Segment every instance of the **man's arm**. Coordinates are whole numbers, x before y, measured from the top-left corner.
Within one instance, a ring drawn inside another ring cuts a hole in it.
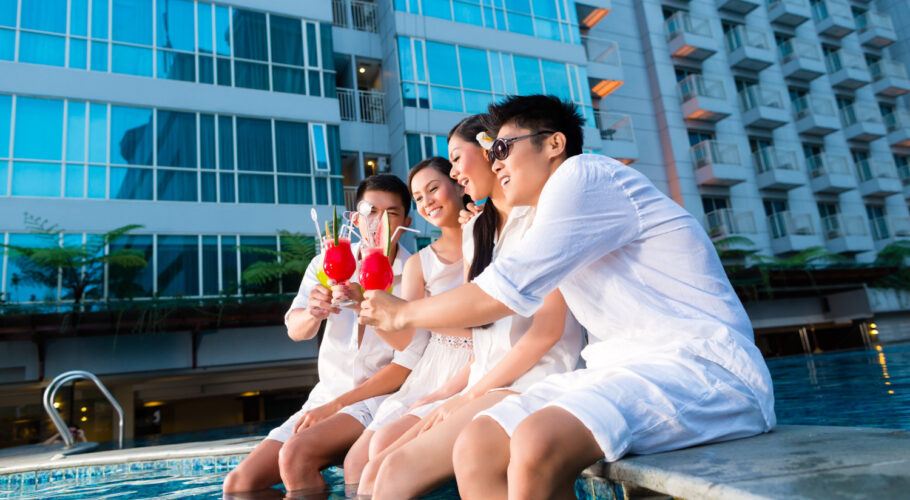
[[[332,292],[320,284],[316,275],[316,270],[321,264],[317,257],[312,260],[304,274],[298,293],[285,317],[285,323],[288,329],[288,336],[295,341],[309,340],[315,336],[322,321],[326,319],[333,313],[337,313],[341,310],[332,304]]]
[[[475,284],[469,283],[440,294],[408,302],[402,300],[382,291],[367,291],[364,300],[361,304],[360,323],[367,324],[386,331],[394,331],[409,328],[419,328],[434,330],[446,328],[470,328],[484,325],[513,314],[512,310],[486,293]]]

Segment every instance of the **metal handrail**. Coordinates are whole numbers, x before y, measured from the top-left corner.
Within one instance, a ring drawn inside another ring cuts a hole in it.
[[[89,372],[81,370],[71,370],[63,373],[54,378],[45,390],[43,396],[43,405],[64,441],[64,449],[70,449],[74,444],[74,438],[68,427],[53,404],[54,397],[59,388],[71,381],[85,379],[93,381],[102,393],[112,405],[118,414],[119,418],[119,431],[118,448],[123,449],[124,429],[124,415],[121,407],[97,376]]]

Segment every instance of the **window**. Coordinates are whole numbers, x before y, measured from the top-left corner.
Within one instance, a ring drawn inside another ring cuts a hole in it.
[[[724,209],[728,209],[730,204],[729,202],[729,198],[723,197],[718,197],[702,196],[703,208],[705,214]]]
[[[437,136],[425,134],[406,134],[407,159],[410,166],[414,165],[426,158],[433,156],[440,156],[448,158],[446,136]]]

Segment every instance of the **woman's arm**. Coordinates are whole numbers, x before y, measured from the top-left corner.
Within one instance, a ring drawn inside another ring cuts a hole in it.
[[[419,299],[425,297],[425,283],[419,254],[415,253],[409,257],[405,264],[402,276],[402,287],[401,298],[406,301],[410,301]],[[390,346],[399,351],[406,349],[413,339],[415,330],[414,328],[408,328],[396,331],[387,331],[375,329],[378,336]]]
[[[473,359],[442,385],[434,391],[420,398],[411,405],[411,409],[415,408],[440,400],[447,398],[456,394],[464,389],[467,385],[468,380]]]

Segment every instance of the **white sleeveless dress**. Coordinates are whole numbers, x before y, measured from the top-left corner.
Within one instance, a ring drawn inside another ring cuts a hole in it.
[[[408,408],[418,399],[436,390],[470,362],[473,352],[473,346],[471,337],[456,337],[430,332],[429,342],[421,358],[399,390],[387,398],[379,407],[372,422],[366,429],[374,431],[406,414]],[[464,271],[463,260],[448,264],[441,262],[431,247],[427,246],[418,253],[420,258],[427,296],[437,295],[463,284]],[[418,330],[415,335],[427,334]]]
[[[474,357],[467,386],[460,394],[465,393],[499,363],[532,325],[533,317],[523,317],[519,315],[511,315],[496,321],[487,328],[473,328]],[[577,367],[583,345],[583,332],[582,327],[571,312],[567,311],[562,338],[526,372],[508,386],[497,388],[492,390],[506,389],[521,393],[531,385],[551,374],[572,371]],[[497,233],[493,254],[493,259],[521,244],[522,238],[533,222],[535,210],[531,207],[513,207],[501,233]],[[467,262],[471,262],[474,255],[473,228],[478,217],[474,217],[463,228],[463,255]],[[440,400],[414,409],[411,414],[422,418],[447,400]]]

